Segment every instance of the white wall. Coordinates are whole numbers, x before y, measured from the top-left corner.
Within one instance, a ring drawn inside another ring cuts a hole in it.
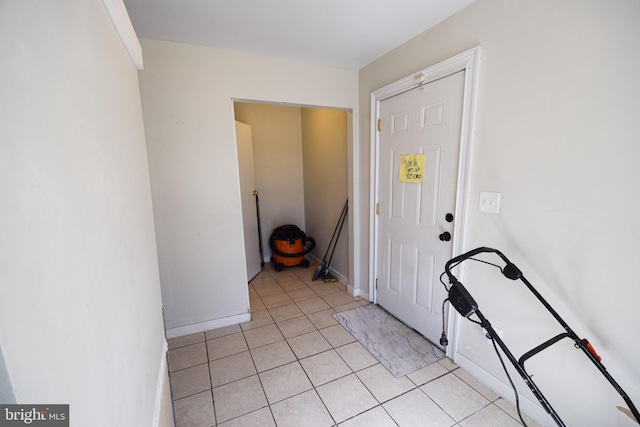
[[[169,335],[176,335],[242,321],[247,314],[249,305],[244,257],[234,127],[233,100],[282,102],[291,105],[327,106],[350,109],[357,114],[357,71],[319,66],[305,63],[211,48],[152,40],[142,40],[146,68],[139,74],[148,147],[166,327]],[[359,138],[354,130],[351,141]]]
[[[501,250],[515,263],[579,334],[589,338],[604,359],[605,365],[636,402],[640,404],[640,343],[635,337],[640,318],[637,303],[640,297],[636,264],[640,256],[640,224],[636,216],[640,208],[640,168],[636,167],[640,154],[640,101],[640,57],[640,31],[637,22],[640,4],[634,0],[513,2],[506,0],[480,0],[367,66],[360,73],[361,136],[360,157],[364,166],[369,154],[369,92],[475,46],[482,45],[483,53],[476,133],[473,142],[465,250],[487,245]],[[541,387],[570,426],[628,425],[631,421],[614,408],[623,402],[598,372],[569,346],[527,364]],[[515,286],[487,266],[475,265],[466,268],[462,277],[486,316],[505,331],[503,337],[518,355],[558,332],[540,307],[520,285]],[[508,394],[507,383],[491,347],[474,324],[462,322],[457,359]],[[502,193],[500,215],[480,213],[477,208],[480,191],[496,191]],[[529,393],[517,376],[518,388]]]
[[[347,116],[345,110],[309,109],[302,109],[302,129],[304,164],[305,212],[308,234],[315,237],[317,245],[313,253],[318,259],[322,259],[325,253],[348,195]],[[344,283],[349,276],[349,222],[345,221],[331,264],[332,274]],[[331,250],[327,256],[327,262],[331,256]]]
[[[0,338],[16,401],[27,404],[70,404],[71,426],[148,426],[158,421],[171,426],[172,410],[157,415],[166,369],[160,290],[149,180],[137,72],[113,25],[102,1],[75,0],[36,2],[9,0],[0,2],[0,109],[0,187],[2,236],[0,244]]]

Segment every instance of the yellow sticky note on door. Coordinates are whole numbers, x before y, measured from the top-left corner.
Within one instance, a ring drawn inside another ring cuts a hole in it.
[[[399,174],[399,179],[401,182],[418,183],[422,183],[424,178],[424,170],[425,154],[417,154],[415,155],[402,155],[401,160]]]

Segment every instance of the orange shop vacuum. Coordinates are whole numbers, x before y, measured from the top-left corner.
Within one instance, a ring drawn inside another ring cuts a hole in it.
[[[315,246],[315,240],[311,237],[306,236],[306,234],[295,225],[284,225],[275,229],[272,234],[269,241],[271,250],[273,254],[270,260],[274,263],[276,271],[280,271],[285,267],[290,267],[300,265],[305,268],[309,266],[309,262],[304,256],[312,251]]]

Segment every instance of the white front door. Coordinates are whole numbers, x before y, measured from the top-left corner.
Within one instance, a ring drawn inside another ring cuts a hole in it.
[[[240,181],[241,200],[242,210],[247,276],[249,281],[260,272],[261,265],[259,244],[256,203],[254,194],[255,186],[255,174],[251,127],[248,125],[237,121],[235,122]]]
[[[381,101],[380,110],[381,128],[379,138],[378,200],[379,204],[377,277],[378,281],[377,301],[382,307],[437,345],[442,330],[442,304],[447,295],[439,279],[445,264],[452,256],[451,235],[453,231],[461,133],[465,76],[465,70],[456,73]],[[423,183],[405,182],[399,179],[401,160],[408,155],[424,155]]]

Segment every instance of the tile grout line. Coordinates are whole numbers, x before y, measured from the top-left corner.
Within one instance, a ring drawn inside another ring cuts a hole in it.
[[[271,419],[275,422],[273,423],[277,425],[273,411],[270,403],[265,391],[263,382],[259,372],[252,352],[251,353],[251,348],[249,348],[248,342],[246,338],[245,331],[242,331],[244,337],[247,344],[248,350],[250,356],[259,382],[267,404],[266,408],[267,407],[271,416]],[[246,414],[243,414],[238,417],[244,416],[249,414],[260,410],[265,407],[261,407],[254,410]]]
[[[304,373],[311,386],[311,389],[303,391],[303,392],[288,397],[280,401],[275,403],[283,402],[284,401],[308,392],[312,390],[315,394],[318,399],[322,404],[322,405],[333,422],[333,426],[337,426],[338,424],[335,419],[333,415],[329,409],[324,401],[318,392],[317,388],[313,383],[313,382],[309,376],[309,375],[302,365],[301,360],[291,346],[289,342],[289,338],[288,338],[284,336],[284,334],[278,325],[278,322],[275,321],[272,316],[274,323],[282,335],[284,339],[284,340],[296,359],[295,361],[300,367]],[[320,332],[320,329],[307,317],[307,313],[305,313],[296,303],[296,307],[302,312],[302,316],[297,316],[293,318],[296,318],[303,317],[312,324],[316,332]],[[269,402],[269,408],[276,424],[277,427],[277,423],[275,419],[275,416],[273,416],[273,410],[271,410],[271,405]],[[290,338],[295,338],[295,337],[304,335],[306,334],[300,334]],[[265,306],[268,312],[269,308]],[[310,333],[314,332],[313,330],[312,332],[308,332]],[[291,319],[287,319],[285,320],[289,320]],[[263,386],[263,390],[264,392],[264,388]],[[269,315],[271,315],[270,312]],[[275,369],[277,368],[272,368]]]
[[[315,393],[322,403],[325,409],[333,421],[334,425],[338,425],[338,423],[322,398],[319,394],[317,388],[336,381],[351,375],[354,375],[360,383],[374,398],[378,404],[375,406],[346,419],[341,422],[344,422],[358,416],[363,413],[383,405],[379,401],[357,375],[357,371],[350,367],[341,355],[335,350],[351,343],[347,343],[341,346],[336,347],[327,340],[331,348],[308,356],[300,359],[297,354],[294,353],[296,360],[300,365],[311,385]],[[302,365],[301,361],[323,353],[329,352],[333,350],[349,369],[349,374],[333,379],[331,381],[315,386],[309,375]],[[308,319],[308,315],[314,313],[305,313],[295,300],[294,302],[303,313],[303,316],[297,316],[300,317],[304,317],[312,323],[316,331],[320,333],[326,340],[327,338],[320,332],[324,329],[327,329],[336,325],[331,325],[324,328],[320,328]],[[317,296],[335,312],[337,312],[334,307],[320,295]],[[299,394],[286,398],[289,399],[303,393],[297,393]],[[325,310],[325,309],[316,311],[319,312]],[[303,333],[297,336],[305,335]],[[288,344],[288,338],[285,338]],[[359,371],[361,371],[368,368],[364,368]],[[317,297],[307,298],[312,299]],[[289,338],[295,338],[294,336]],[[278,326],[276,321],[276,326]],[[307,390],[306,392],[311,390]]]
[[[342,421],[344,422],[378,406],[382,406],[380,403],[357,375],[357,371],[353,370],[336,350],[336,348],[339,348],[349,344],[349,343],[336,347],[327,340],[331,348],[321,352],[313,354],[303,358],[299,358],[297,354],[294,352],[295,357],[296,355],[296,360],[300,365],[311,385],[313,390],[318,397],[322,403],[325,409],[331,418],[334,423],[333,425],[338,425],[338,423],[329,409],[326,405],[326,403],[319,394],[317,389],[321,386],[326,385],[351,375],[354,375],[362,385],[374,398],[378,404],[372,408],[367,409],[367,410],[357,414]],[[333,350],[349,369],[349,374],[342,376],[338,378],[335,378],[328,382],[315,386],[309,375],[302,365],[301,360],[308,359],[319,354],[325,353]],[[294,299],[294,302],[298,308],[303,314],[303,316],[297,316],[307,318],[307,320],[311,322],[317,332],[321,334],[326,341],[327,338],[320,332],[324,329],[327,329],[336,325],[331,325],[324,328],[320,328],[308,319],[308,315],[314,313],[307,313],[303,311],[299,304]],[[337,312],[333,306],[320,295],[316,293],[317,297],[326,304],[332,311]],[[286,399],[289,399],[303,393],[298,393],[297,395],[291,396]],[[316,312],[322,311],[327,309],[317,310]],[[316,298],[316,297],[312,297],[304,300]],[[299,337],[306,334],[300,334]],[[288,342],[288,338],[284,338]],[[334,293],[339,293],[339,290],[336,292]],[[331,295],[332,293],[325,295]],[[278,328],[277,322],[275,322]],[[294,339],[295,337],[289,337]],[[366,369],[365,367],[361,370]],[[266,309],[269,310],[269,308]]]
[[[300,366],[310,384],[312,388],[304,392],[303,393],[313,390],[316,396],[322,404],[327,413],[333,422],[333,426],[339,425],[335,418],[318,392],[317,388],[309,376],[308,372],[304,368],[301,362],[301,360],[305,358],[299,358],[289,343],[287,338],[285,336],[285,340],[296,358],[296,361]],[[295,300],[294,302],[303,315],[297,317],[303,317],[309,321],[316,331],[314,331],[308,333],[316,332],[320,332],[321,329],[308,318],[308,315],[313,313],[305,313]],[[297,395],[291,396],[286,399],[288,399],[303,394],[299,392]],[[306,334],[300,334],[296,336],[301,336]],[[334,350],[333,346],[329,343],[332,347],[331,350]],[[308,358],[314,356],[311,355],[306,357]],[[306,286],[310,288],[310,286],[305,283]],[[311,290],[318,295],[312,288]],[[276,321],[276,325],[280,329],[279,327]],[[295,338],[295,336],[289,338]],[[321,309],[317,312],[322,311]],[[319,352],[315,354],[320,354]],[[312,297],[311,299],[316,297]]]
[[[214,416],[214,424],[216,427],[219,423],[218,422],[218,415],[216,409],[214,393],[213,382],[211,378],[211,360],[209,354],[209,343],[206,336],[206,331],[205,334],[205,341],[207,353],[207,360],[209,379],[211,387],[211,400],[213,408]]]
[[[319,394],[317,388],[313,383],[308,373],[304,368],[301,362],[302,359],[298,356],[291,346],[288,340],[284,335],[274,318],[274,323],[283,336],[284,339],[290,349],[294,355],[296,359],[296,363],[300,366],[311,386],[311,389],[286,398],[281,401],[283,401],[302,394],[307,392],[313,390],[316,396],[322,404],[327,413],[333,422],[333,426],[337,426],[338,424],[336,420],[331,412],[322,398]],[[298,308],[303,314],[302,316],[298,316],[295,318],[303,317],[309,321],[314,328],[316,330],[308,333],[316,332],[320,332],[320,328],[317,327],[307,316],[311,313],[306,313],[296,304]],[[300,334],[289,338],[291,338],[295,338],[295,337],[304,335],[306,334]],[[334,349],[332,345],[331,347],[332,351]],[[307,356],[312,357],[313,355]],[[271,404],[268,405],[271,407]],[[309,285],[304,284],[307,286]],[[275,422],[275,416],[274,419]],[[308,298],[311,299],[313,298]],[[268,307],[267,310],[268,312]],[[291,319],[286,319],[289,320]],[[325,350],[328,351],[330,350]],[[315,353],[318,354],[320,353]]]

